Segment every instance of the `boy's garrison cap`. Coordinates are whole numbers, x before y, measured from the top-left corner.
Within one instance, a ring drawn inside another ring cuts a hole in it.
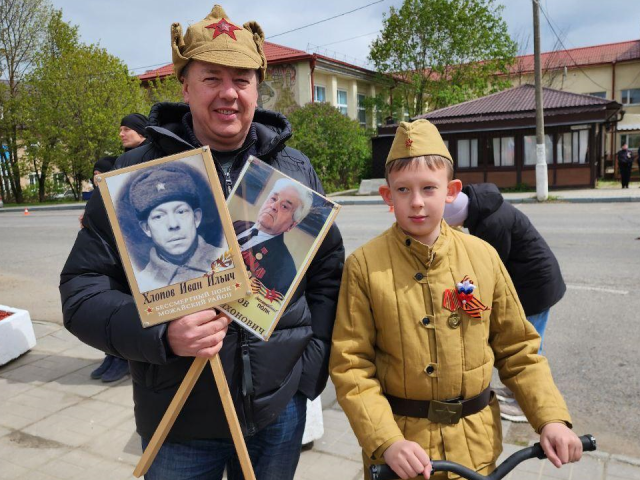
[[[401,122],[398,127],[389,153],[385,164],[387,164],[394,160],[413,157],[431,155],[438,155],[447,159],[453,163],[452,158],[437,129],[433,124],[424,119],[419,119],[413,122]]]
[[[172,201],[184,201],[190,204],[192,208],[199,208],[199,197],[196,184],[191,175],[183,170],[171,165],[166,165],[156,168],[152,168],[142,173],[132,182],[129,192],[129,199],[139,220],[146,221],[149,214],[154,208],[164,203]]]
[[[262,29],[256,21],[246,22],[241,28],[230,21],[223,8],[216,4],[210,14],[201,21],[189,26],[183,39],[181,24],[173,23],[171,27],[172,57],[176,76],[180,79],[184,68],[190,60],[197,60],[229,67],[259,70],[259,82],[263,82],[266,72],[267,62],[263,47],[264,41],[264,34]]]

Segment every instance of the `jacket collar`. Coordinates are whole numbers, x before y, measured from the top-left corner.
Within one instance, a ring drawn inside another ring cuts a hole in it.
[[[190,111],[189,106],[183,103],[175,103],[164,102],[153,105],[149,116],[150,126],[146,128],[152,138],[167,155],[180,152],[189,149],[197,148],[195,137],[185,127],[183,120]],[[273,156],[286,147],[285,143],[292,135],[291,126],[287,119],[282,114],[262,109],[256,109],[250,134],[256,136],[255,151],[251,153],[265,160]]]
[[[406,250],[428,268],[433,268],[439,266],[448,252],[451,239],[451,229],[443,219],[440,226],[440,234],[433,246],[426,245],[406,234],[399,226],[397,222],[392,227],[392,234],[395,240],[399,244],[399,248]]]

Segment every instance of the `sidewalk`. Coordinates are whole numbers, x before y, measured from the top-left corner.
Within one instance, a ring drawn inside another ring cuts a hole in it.
[[[0,479],[47,480],[61,479],[122,480],[134,478],[132,473],[141,453],[139,437],[135,432],[130,380],[126,379],[111,385],[89,379],[89,374],[103,358],[102,353],[81,343],[60,325],[35,321],[34,327],[38,341],[37,346],[30,352],[0,368]],[[363,478],[360,449],[344,415],[332,396],[333,388],[328,388],[323,396],[325,433],[322,439],[316,441],[312,450],[302,453],[295,480],[354,480]],[[586,455],[580,463],[568,465],[558,471],[546,461],[529,460],[506,477],[511,480],[627,480],[640,479],[640,460],[597,452]],[[522,447],[506,444],[504,456]],[[505,422],[503,435],[507,438],[511,425]]]
[[[640,202],[640,189],[636,182],[629,189],[613,188],[584,189],[570,190],[549,191],[549,201],[556,202],[579,203],[604,203],[627,202]],[[379,195],[361,196],[355,195],[351,196],[341,195],[336,196],[330,196],[332,200],[342,205],[381,205],[384,203]],[[504,198],[510,202],[515,204],[524,203],[537,203],[535,192],[512,192],[503,194]]]

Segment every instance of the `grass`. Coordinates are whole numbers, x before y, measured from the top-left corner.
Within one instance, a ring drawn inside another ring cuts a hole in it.
[[[513,187],[500,188],[501,193],[522,193],[535,192],[536,190],[535,186],[529,186],[528,184],[524,183],[520,183]]]

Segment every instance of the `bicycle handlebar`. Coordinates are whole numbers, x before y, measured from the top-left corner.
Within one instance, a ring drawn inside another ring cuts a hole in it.
[[[535,443],[534,445],[515,452],[502,463],[488,476],[481,475],[474,471],[457,463],[449,461],[432,461],[432,473],[440,471],[445,471],[455,473],[468,480],[501,480],[517,466],[524,461],[533,458],[543,459],[547,457],[539,443]],[[399,477],[387,464],[370,466],[370,474],[371,480],[397,480]],[[583,451],[596,451],[596,439],[590,434],[579,437],[583,447]]]

